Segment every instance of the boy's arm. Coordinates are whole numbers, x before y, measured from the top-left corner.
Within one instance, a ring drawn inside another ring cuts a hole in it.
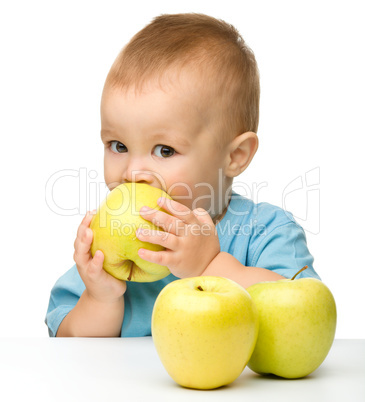
[[[66,316],[61,323],[57,332],[56,336],[61,337],[116,337],[120,336],[123,319],[124,309],[124,295],[117,299],[104,302],[100,302],[94,298],[85,290],[76,305]]]
[[[74,261],[75,259],[77,269],[86,289],[81,295],[75,306],[65,317],[58,328],[56,336],[103,337],[113,337],[120,336],[124,312],[124,294],[126,290],[126,283],[115,278],[108,274],[103,268],[104,254],[98,249],[92,258],[90,248],[93,237],[93,232],[89,227],[93,214],[87,213],[80,225],[78,231],[74,246],[75,246]]]
[[[264,268],[243,266],[235,257],[225,252],[220,252],[212,261],[201,275],[208,276],[222,276],[227,278],[233,280],[245,288],[246,288],[256,283],[266,281],[274,281],[286,278],[279,274],[270,270]]]

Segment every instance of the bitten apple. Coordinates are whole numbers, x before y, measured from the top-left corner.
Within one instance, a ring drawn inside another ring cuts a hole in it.
[[[241,374],[253,351],[258,331],[258,317],[256,308],[248,292],[238,284],[226,278],[201,276],[199,277],[181,279],[170,283],[162,290],[156,300],[152,315],[152,337],[159,356],[169,375],[179,384],[185,387],[201,389],[212,389],[231,383]]]
[[[106,271],[118,279],[139,282],[152,282],[166,277],[170,272],[167,267],[148,262],[139,257],[138,252],[139,248],[144,248],[156,251],[163,250],[161,246],[143,242],[137,238],[135,233],[137,229],[148,229],[159,230],[161,229],[141,217],[139,211],[142,206],[147,206],[154,209],[160,209],[156,201],[161,197],[172,198],[162,190],[143,183],[126,183],[118,186],[110,192],[91,221],[90,227],[93,232],[93,241],[91,247],[91,255],[95,254],[96,250],[101,250],[105,255],[103,267]]]
[[[306,376],[318,368],[327,356],[334,339],[336,327],[336,307],[334,298],[328,287],[318,279],[312,278],[295,279],[296,275],[291,279],[280,280],[275,282],[263,282],[250,286],[247,290],[256,304],[259,314],[259,333],[256,346],[248,365],[252,370],[260,374],[273,374],[286,378],[298,378]]]

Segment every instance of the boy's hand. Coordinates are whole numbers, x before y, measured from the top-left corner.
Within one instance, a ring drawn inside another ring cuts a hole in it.
[[[92,258],[90,248],[93,238],[93,233],[89,226],[94,214],[89,212],[88,212],[82,221],[78,229],[77,236],[74,245],[75,250],[74,257],[78,271],[86,287],[86,290],[89,296],[101,302],[112,302],[120,299],[126,290],[126,283],[115,278],[106,272],[103,268],[104,255],[99,249]]]
[[[175,201],[163,197],[158,200],[159,206],[163,208],[166,212],[152,209],[145,207],[141,208],[140,213],[142,217],[164,230],[158,231],[143,229],[138,230],[136,234],[140,240],[163,246],[166,250],[157,252],[144,249],[140,249],[138,253],[140,257],[147,261],[162,265],[167,266],[174,275],[180,278],[200,276],[211,262],[220,252],[220,246],[217,232],[214,224],[210,216],[205,210],[200,208],[193,211],[187,207]]]

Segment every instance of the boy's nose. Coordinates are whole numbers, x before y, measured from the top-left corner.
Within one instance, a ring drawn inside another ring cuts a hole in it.
[[[124,173],[123,182],[132,182],[148,184],[156,187],[164,189],[166,186],[163,179],[161,175],[147,168],[140,168],[133,164],[133,167],[131,164],[128,168]]]
[[[154,180],[153,172],[152,171],[144,170],[129,170],[126,175],[125,179],[129,182],[133,182],[151,184]]]

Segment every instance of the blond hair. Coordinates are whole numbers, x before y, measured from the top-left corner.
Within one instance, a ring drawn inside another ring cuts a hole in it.
[[[188,65],[195,71],[201,72],[202,83],[206,88],[213,89],[213,93],[219,104],[225,129],[233,131],[235,135],[249,131],[257,132],[259,117],[259,107],[260,89],[258,68],[253,52],[247,45],[237,30],[231,25],[225,22],[203,14],[188,13],[190,14],[174,14],[158,16],[149,24],[135,35],[119,54],[113,64],[107,77],[105,85],[125,89],[133,86],[141,89],[145,83],[153,78],[159,78],[172,68],[182,68]]]

